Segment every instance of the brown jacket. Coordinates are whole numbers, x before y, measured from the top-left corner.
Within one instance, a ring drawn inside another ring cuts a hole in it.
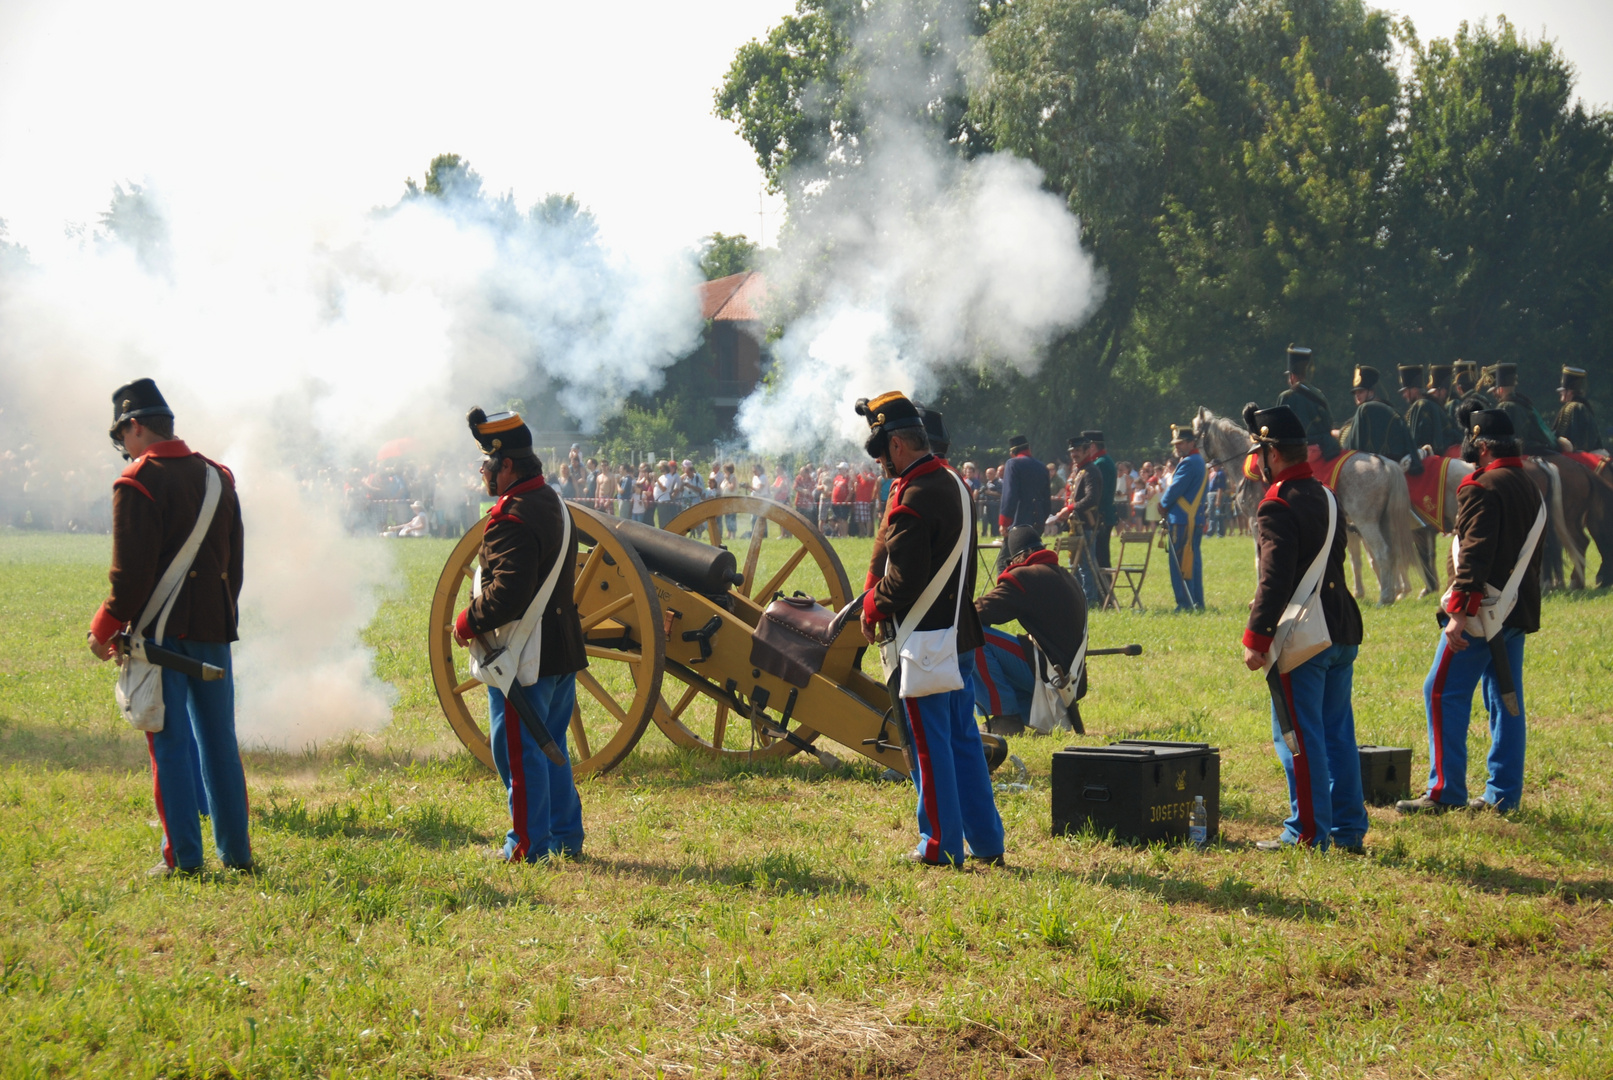
[[[905,618],[931,580],[940,573],[959,538],[961,528],[970,531],[960,567],[965,598],[973,598],[976,576],[976,554],[973,508],[964,518],[959,480],[942,460],[931,455],[914,462],[892,486],[886,513],[877,538],[870,569],[870,586],[864,600],[864,614],[871,622]],[[956,570],[915,630],[943,629],[952,626],[958,603],[958,574]],[[956,646],[960,655],[981,646],[983,638],[973,603],[964,602],[961,607]]]
[[[1058,565],[1056,553],[1043,549],[1011,564],[997,579],[997,585],[976,600],[974,605],[980,620],[985,626],[996,626],[1017,620],[1054,662],[1068,673],[1087,625],[1087,607],[1084,594],[1071,573]]]
[[[113,550],[110,574],[111,593],[93,618],[92,633],[103,643],[140,616],[158,581],[196,525],[205,494],[207,459],[191,451],[182,440],[173,439],[156,444],[124,470],[113,486]],[[223,489],[211,523],[165,626],[165,636],[202,642],[227,643],[237,640],[237,606],[243,571],[243,535],[240,509],[231,472],[219,464]]]
[[[495,504],[485,529],[479,557],[482,569],[482,589],[457,620],[462,636],[485,633],[522,618],[554,564],[563,525],[561,515],[569,512],[555,490],[538,477],[513,485]],[[549,605],[541,619],[540,679],[583,670],[587,664],[580,619],[574,599],[577,537],[573,530]]]
[[[1309,567],[1316,558],[1326,536],[1328,512],[1324,487],[1313,476],[1308,463],[1298,464],[1281,472],[1259,505],[1256,516],[1258,580],[1243,641],[1246,646],[1264,654],[1269,650],[1277,624]],[[1331,640],[1336,645],[1360,645],[1364,636],[1359,608],[1348,590],[1343,570],[1346,545],[1345,523],[1341,508],[1336,523],[1332,547],[1325,562],[1320,588],[1320,602]]]
[[[1528,533],[1536,519],[1543,500],[1538,489],[1524,472],[1520,458],[1501,458],[1463,480],[1456,495],[1455,540],[1456,559],[1447,610],[1472,614],[1478,612],[1486,583],[1503,589],[1515,566]],[[1536,633],[1540,624],[1540,584],[1544,535],[1535,547],[1521,581],[1516,605],[1502,625]]]

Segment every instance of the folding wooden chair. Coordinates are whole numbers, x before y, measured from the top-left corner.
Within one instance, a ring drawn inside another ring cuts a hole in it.
[[[1116,610],[1120,609],[1115,597],[1120,594],[1129,595],[1128,609],[1140,611],[1146,610],[1139,596],[1145,582],[1159,523],[1152,523],[1141,529],[1133,529],[1122,527],[1117,530],[1120,546],[1116,565],[1109,570],[1111,582],[1109,602]]]

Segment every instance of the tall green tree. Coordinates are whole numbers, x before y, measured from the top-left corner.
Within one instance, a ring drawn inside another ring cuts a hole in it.
[[[702,239],[698,257],[698,264],[705,279],[709,281],[754,269],[757,264],[758,245],[743,234],[727,234],[715,232]]]

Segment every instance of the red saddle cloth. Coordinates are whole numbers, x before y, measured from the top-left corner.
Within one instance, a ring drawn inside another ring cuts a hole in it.
[[[1449,457],[1425,458],[1423,471],[1417,475],[1406,474],[1406,481],[1412,507],[1417,516],[1428,526],[1443,531],[1446,506],[1446,482],[1448,470],[1453,459]]]
[[[1607,466],[1609,459],[1590,452],[1568,451],[1563,456],[1573,459],[1595,472],[1601,470]]]

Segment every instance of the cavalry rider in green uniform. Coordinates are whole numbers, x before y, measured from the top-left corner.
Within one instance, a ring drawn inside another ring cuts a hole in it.
[[[1454,413],[1460,396],[1453,393],[1453,366],[1441,364],[1429,365],[1426,397],[1439,405],[1442,431],[1439,440],[1435,445],[1436,449],[1447,456],[1454,456],[1451,449],[1460,446],[1462,431]]]
[[[1558,390],[1562,405],[1555,418],[1553,428],[1556,435],[1569,442],[1574,452],[1591,452],[1603,449],[1599,428],[1592,410],[1585,398],[1587,374],[1584,368],[1563,366]]]
[[[1379,395],[1380,372],[1371,366],[1357,365],[1352,389],[1357,403],[1357,410],[1348,430],[1343,434],[1342,445],[1347,449],[1370,452],[1398,461],[1408,456],[1413,458],[1408,471],[1414,474],[1421,473],[1422,464],[1404,420]]]
[[[1330,459],[1340,454],[1340,444],[1333,434],[1333,420],[1327,400],[1320,390],[1309,384],[1314,364],[1313,349],[1291,345],[1287,349],[1287,377],[1289,389],[1279,395],[1278,402],[1292,410],[1305,428],[1308,445],[1317,447],[1324,459]]]
[[[1529,399],[1517,389],[1517,365],[1512,363],[1499,363],[1486,370],[1486,374],[1494,377],[1496,408],[1507,413],[1525,455],[1553,454],[1559,452],[1556,438]]]
[[[1419,450],[1426,445],[1437,453],[1441,453],[1447,444],[1443,441],[1445,423],[1443,413],[1438,404],[1424,395],[1424,369],[1422,365],[1400,365],[1398,369],[1401,385],[1401,395],[1408,404],[1405,420],[1413,445]]]

